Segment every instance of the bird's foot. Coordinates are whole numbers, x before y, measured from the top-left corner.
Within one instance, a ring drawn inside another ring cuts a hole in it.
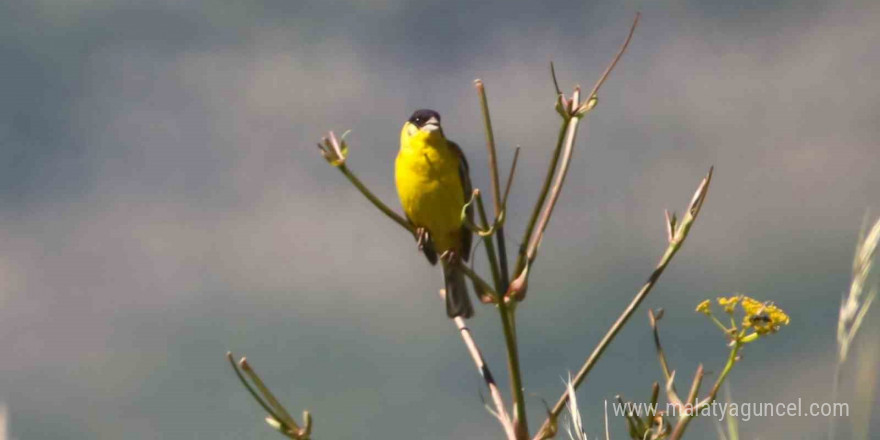
[[[458,263],[459,259],[459,253],[453,250],[447,250],[441,254],[440,259],[448,264]]]
[[[420,227],[416,229],[417,246],[419,251],[423,251],[425,247],[430,240],[430,234],[426,228]]]

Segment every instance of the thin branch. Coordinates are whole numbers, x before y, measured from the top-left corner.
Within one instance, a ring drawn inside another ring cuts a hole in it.
[[[507,351],[511,393],[513,400],[514,426],[517,439],[528,439],[528,432],[527,421],[525,418],[525,400],[519,363],[518,348],[516,340],[515,319],[514,308],[516,303],[509,303],[502,298],[498,303],[498,309],[501,320]]]
[[[330,131],[327,136],[323,137],[317,145],[319,150],[324,158],[332,166],[340,170],[359,191],[380,210],[390,218],[404,228],[415,234],[415,227],[408,221],[392,210],[380,200],[356,177],[352,171],[347,168],[346,163],[348,152],[348,147],[344,139],[349,132],[344,133],[341,138],[337,138],[334,132]]]
[[[501,216],[495,219],[495,223],[487,227],[488,220],[484,210],[481,215],[482,226],[479,226],[468,218],[467,211],[472,209],[473,205],[478,204],[477,209],[483,209],[480,189],[474,189],[470,198],[463,206],[461,210],[461,217],[462,225],[482,238],[494,236],[499,227],[503,226],[505,220],[504,211]],[[493,262],[492,257],[489,257]]]
[[[500,298],[499,294],[484,280],[474,271],[467,265],[465,264],[459,259],[457,264],[458,264],[464,274],[475,284],[477,289],[497,300]]]
[[[550,198],[544,209],[536,229],[537,231],[533,236],[526,252],[526,260],[527,264],[531,263],[535,258],[537,249],[541,241],[561,192],[571,160],[578,127],[579,118],[573,118],[573,122],[568,124],[565,139],[566,139],[563,151],[560,168],[555,181],[551,190]],[[578,94],[576,90],[574,99],[577,100]]]
[[[502,294],[507,291],[510,282],[505,241],[502,221],[505,214],[507,197],[512,180],[514,168],[512,168],[503,200],[501,197],[495,144],[485,87],[482,81],[478,79],[475,84],[479,97],[487,139],[487,147],[496,221],[495,232],[498,251],[497,257],[498,269],[492,268],[496,283],[496,291]],[[513,423],[515,438],[528,438],[528,432],[526,412],[515,332],[514,306],[505,304],[504,299],[497,296],[498,300],[498,308],[504,332],[507,350],[514,418]],[[495,251],[491,245],[491,236],[485,242],[490,264],[495,265],[489,250]],[[485,225],[485,217],[479,197],[477,203]]]
[[[397,223],[402,227],[415,234],[415,228],[411,223],[391,209],[375,196],[344,164],[337,167],[351,182],[361,193],[381,211],[387,216]]]
[[[716,398],[721,386],[737,361],[742,344],[735,344],[730,354],[727,362],[722,372],[716,380],[708,396],[703,401],[699,402],[699,408],[712,403]]]
[[[474,82],[479,96],[487,141],[487,152],[488,154],[491,185],[493,193],[494,211],[496,219],[501,217],[504,210],[504,203],[501,198],[496,149],[494,135],[489,110],[487,96],[484,84],[479,78]],[[506,250],[503,227],[499,226],[496,237],[498,248],[498,261],[502,284],[495,288],[500,292],[506,291],[509,278]]]
[[[697,398],[704,374],[704,369],[702,364],[699,364],[696,372],[690,389],[688,395],[686,403],[687,405],[691,405],[695,411],[697,404]]]
[[[495,143],[491,120],[488,107],[487,96],[484,84],[481,79],[476,79],[474,83],[480,99],[480,102],[487,141],[487,148],[489,163],[490,178],[495,204],[495,215],[498,216],[501,211],[501,204],[500,187],[497,162]]]
[[[514,270],[514,274],[518,275],[525,267],[527,263],[526,253],[543,206],[550,189],[564,144],[566,134],[571,120],[569,119],[563,119],[557,139],[557,143],[546,174],[545,179],[529,220],[525,229],[521,242],[521,247],[517,261]]]
[[[657,322],[661,319],[663,314],[662,309],[656,313],[652,310],[648,310],[650,325],[654,336],[655,348],[657,352],[658,358],[665,380],[669,380],[671,375],[665,355],[660,342],[659,333]]]
[[[662,318],[663,314],[662,308],[655,316],[654,311],[649,309],[649,319],[654,338],[655,346],[665,381],[665,387],[669,401],[674,404],[681,405],[682,403],[678,395],[674,385],[674,371],[670,371],[662,346],[660,342],[658,321]]]
[[[493,240],[491,235],[497,233],[496,225],[488,226],[488,220],[479,190],[475,188],[474,197],[478,214],[482,223],[482,229],[489,228],[492,234],[477,234],[483,239],[485,245],[487,256],[496,291],[502,292],[501,287],[503,284],[500,272]]]
[[[311,434],[312,426],[312,417],[308,411],[303,411],[303,427],[299,426],[293,418],[271,392],[243,356],[237,364],[231,351],[226,356],[238,378],[252,396],[269,416],[264,419],[267,423],[286,437],[296,440],[308,440]],[[250,383],[245,377],[250,378]]]
[[[508,197],[510,192],[515,174],[516,167],[520,151],[520,147],[516,147],[514,154],[506,185],[503,197],[502,208],[503,206],[502,212],[506,211]]]
[[[620,48],[617,54],[609,66],[608,66],[594,86],[588,98],[589,99],[595,98],[600,88],[604,83],[626,50],[631,40],[640,18],[640,12],[637,12],[626,40]]]
[[[669,244],[655,269],[642,288],[611,327],[587,359],[575,377],[574,383],[575,389],[579,386],[618,333],[652,289],[671,260],[683,244],[693,223],[698,215],[706,196],[713,171],[711,167],[709,173],[702,181],[692,200],[687,213],[678,227],[674,238]],[[551,423],[551,418],[556,417],[560,414],[569,398],[566,391],[560,398],[536,435],[535,439],[541,439],[544,431]]]
[[[292,427],[298,431],[298,426],[292,417],[269,390],[249,364],[246,358],[242,357],[238,364],[241,369],[254,384],[261,393],[268,403],[275,411],[280,418],[275,419]]]
[[[484,380],[492,398],[495,407],[494,411],[506,434],[508,439],[512,440],[516,440],[515,432],[500,391],[489,368],[484,359],[464,319],[460,317],[454,317],[454,321],[467,348],[481,376]],[[441,298],[446,296],[445,290],[441,289],[440,294]]]
[[[739,351],[742,346],[741,342],[736,342],[729,355],[727,363],[719,376],[716,380],[708,396],[704,399],[693,404],[692,411],[688,414],[681,414],[678,421],[669,438],[671,440],[677,440],[681,439],[690,422],[700,413],[701,409],[709,405],[715,401],[718,392],[737,360]],[[697,395],[695,388],[699,388],[699,382],[702,378],[702,365],[699,365],[689,397]],[[689,400],[688,405],[693,403]]]
[[[579,88],[575,90],[571,100],[571,109],[566,109],[566,99],[560,93],[553,63],[551,63],[551,74],[557,94],[558,109],[563,116],[563,121],[561,126],[557,143],[542,189],[524,233],[521,250],[514,273],[518,274],[529,263],[535,258],[536,251],[549,220],[565,179],[573,147],[578,124],[580,120],[596,103],[596,95],[626,50],[631,40],[641,15],[637,13],[627,37],[615,57],[605,70],[591,91],[586,102],[580,104],[580,97]],[[565,140],[565,151],[556,180],[550,202],[544,207],[545,201],[558,164],[563,145]],[[534,232],[543,207],[543,213],[536,237]]]
[[[281,419],[269,405],[265,402],[263,400],[244,377],[238,365],[234,359],[232,352],[227,352],[226,356],[239,380],[251,395],[256,402],[274,419],[280,421]]]
[[[562,94],[562,92],[558,84],[557,77],[555,70],[554,63],[550,60],[550,65],[551,75],[555,91],[557,96],[563,95]]]

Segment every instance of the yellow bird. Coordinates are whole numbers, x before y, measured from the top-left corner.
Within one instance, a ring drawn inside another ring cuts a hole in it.
[[[416,227],[419,249],[423,251],[431,264],[436,264],[439,252],[445,280],[447,314],[450,318],[460,316],[468,319],[474,312],[468,294],[463,272],[458,266],[458,259],[468,260],[472,241],[472,232],[462,224],[462,209],[472,190],[467,162],[459,146],[445,138],[440,123],[440,116],[436,111],[424,109],[415,111],[402,127],[395,172],[397,190],[404,211],[409,221]],[[466,215],[469,219],[473,218],[472,208],[468,207]]]

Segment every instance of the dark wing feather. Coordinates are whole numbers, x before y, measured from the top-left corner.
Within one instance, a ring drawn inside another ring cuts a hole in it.
[[[448,140],[448,144],[459,157],[459,176],[461,181],[465,203],[471,198],[472,192],[472,186],[469,174],[469,167],[465,156],[461,148],[454,142]],[[461,255],[465,262],[469,260],[472,243],[472,232],[466,226],[462,226],[461,235],[462,242]],[[473,205],[469,205],[466,210],[466,215],[468,220],[473,224],[474,216]]]

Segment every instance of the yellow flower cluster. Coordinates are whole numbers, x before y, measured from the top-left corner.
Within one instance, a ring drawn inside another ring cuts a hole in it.
[[[731,315],[731,327],[725,326],[713,315],[711,309],[712,301],[707,299],[703,301],[696,307],[696,311],[704,314],[711,318],[724,332],[742,342],[750,342],[763,335],[777,332],[781,326],[789,324],[790,318],[786,313],[771,302],[762,302],[744,295],[735,295],[728,297],[717,297],[717,303],[727,314]],[[732,318],[738,304],[744,313],[741,327],[737,327]],[[745,334],[749,329],[754,331],[750,334]]]
[[[738,295],[727,298],[721,297],[717,298],[719,305],[723,307],[726,313],[731,314],[733,313],[735,308],[737,304],[743,297],[743,295]]]
[[[710,305],[711,307],[711,300],[708,299],[703,301],[697,306],[696,311],[704,314],[709,315],[711,314]]]
[[[743,320],[743,328],[753,328],[757,334],[762,335],[769,333],[774,333],[779,330],[780,326],[789,324],[790,320],[789,316],[783,311],[770,302],[763,303],[749,297],[743,297],[742,302],[742,307],[746,314]]]

